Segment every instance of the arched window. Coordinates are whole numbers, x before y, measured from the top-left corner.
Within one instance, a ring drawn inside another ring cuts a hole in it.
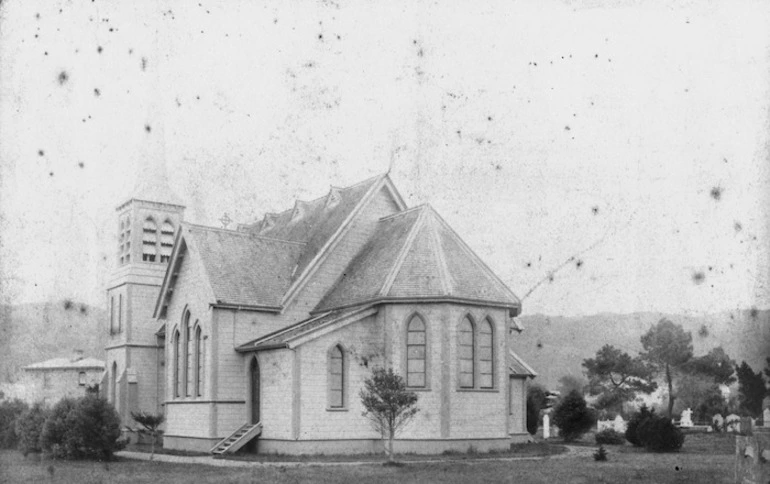
[[[344,354],[341,347],[338,345],[332,348],[329,354],[329,408],[344,408],[344,389],[345,385],[344,370]]]
[[[485,319],[481,324],[479,330],[479,386],[482,388],[493,388],[494,376],[494,336],[492,323],[489,319]]]
[[[155,262],[157,253],[157,226],[152,217],[147,217],[144,222],[143,229],[142,247],[143,251],[142,250],[143,261],[148,262]]]
[[[173,338],[174,350],[173,358],[174,362],[173,376],[174,393],[174,397],[181,397],[181,377],[180,373],[181,367],[181,357],[182,351],[180,334],[179,329],[175,330]]]
[[[407,386],[412,387],[426,387],[426,327],[425,323],[416,313],[410,320],[407,327]]]
[[[169,261],[173,247],[174,235],[174,228],[172,224],[169,220],[166,220],[161,227],[161,233],[160,262],[165,263]]]
[[[473,388],[474,384],[474,338],[473,323],[467,315],[461,322],[458,329],[458,347],[459,369],[459,386],[462,388]]]
[[[196,322],[197,328],[195,332],[195,351],[196,355],[195,357],[196,363],[195,380],[196,396],[203,396],[203,386],[204,382],[203,378],[204,374],[204,367],[205,357],[203,344],[204,342],[202,336],[202,330],[197,321]]]
[[[195,348],[192,339],[193,336],[189,310],[186,314],[184,331],[185,337],[185,376],[186,374],[185,383],[185,396],[192,396],[194,387],[194,373],[193,369],[194,361],[194,357],[193,353]]]

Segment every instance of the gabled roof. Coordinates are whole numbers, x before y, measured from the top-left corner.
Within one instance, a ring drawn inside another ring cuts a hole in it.
[[[302,253],[304,244],[300,243],[263,237],[248,233],[186,224],[185,241],[197,251],[207,275],[217,304],[273,307],[278,309],[283,295],[291,283],[293,272]]]
[[[509,375],[518,376],[531,377],[533,378],[537,376],[537,373],[523,360],[516,354],[510,349],[508,357]]]
[[[354,322],[377,312],[377,309],[369,305],[359,307],[330,311],[314,316],[295,324],[251,341],[235,348],[239,352],[262,351],[266,350],[292,347],[291,343],[318,332],[333,325],[343,324],[347,322]]]
[[[105,362],[97,359],[88,357],[75,360],[69,358],[64,357],[60,358],[56,358],[28,365],[24,367],[24,370],[43,370],[66,369],[77,370],[96,369],[103,370],[105,367]]]
[[[515,313],[520,307],[520,301],[460,239],[457,235],[429,205],[425,205],[381,219],[374,235],[351,262],[340,278],[312,312],[316,313],[361,304],[365,302],[424,299],[454,300],[506,307]]]
[[[277,214],[267,214],[265,219],[252,225],[241,226],[239,229],[267,237],[304,243],[305,247],[297,263],[297,269],[294,274],[294,280],[301,278],[314,260],[331,241],[365,199],[389,180],[386,175],[379,175],[345,188],[332,187],[327,195],[308,202],[297,201],[294,207]],[[398,193],[393,189],[394,198],[401,209],[405,206]]]

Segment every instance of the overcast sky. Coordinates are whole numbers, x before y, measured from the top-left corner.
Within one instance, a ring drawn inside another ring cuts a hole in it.
[[[269,212],[291,208],[295,198],[310,199],[388,170],[410,206],[429,202],[524,302],[524,313],[575,314],[642,311],[705,312],[769,306],[770,172],[768,134],[770,130],[770,1],[510,1],[488,2],[343,1],[53,1],[5,0],[0,8],[0,140],[3,301],[12,303],[73,298],[104,307],[106,279],[114,266],[117,243],[115,207],[127,198],[137,178],[166,166],[173,190],[187,202],[186,220],[215,226],[225,211],[236,222],[250,222]]]

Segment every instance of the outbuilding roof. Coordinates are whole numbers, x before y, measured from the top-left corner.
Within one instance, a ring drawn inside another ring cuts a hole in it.
[[[105,366],[105,362],[97,359],[88,357],[74,360],[71,358],[61,357],[63,358],[55,358],[32,364],[26,366],[22,369],[31,371],[38,370],[70,369],[73,370],[86,370],[90,369],[99,370],[104,370]]]

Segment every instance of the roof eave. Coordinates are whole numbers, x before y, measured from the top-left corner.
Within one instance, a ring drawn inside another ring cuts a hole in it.
[[[309,311],[311,315],[354,307],[364,305],[389,304],[406,304],[418,302],[421,303],[450,303],[467,304],[477,306],[484,306],[502,308],[506,308],[510,310],[520,310],[520,303],[510,303],[506,302],[482,300],[442,295],[435,296],[394,297],[390,296],[379,297],[358,301],[350,304]]]
[[[254,305],[248,304],[228,303],[226,302],[218,301],[215,303],[210,303],[209,306],[216,309],[222,309],[239,310],[261,312],[279,313],[283,310],[282,306]]]
[[[265,351],[272,350],[281,349],[285,349],[289,348],[288,343],[280,343],[276,344],[273,344],[254,346],[249,347],[245,344],[235,348],[235,351],[239,353],[245,353]]]

